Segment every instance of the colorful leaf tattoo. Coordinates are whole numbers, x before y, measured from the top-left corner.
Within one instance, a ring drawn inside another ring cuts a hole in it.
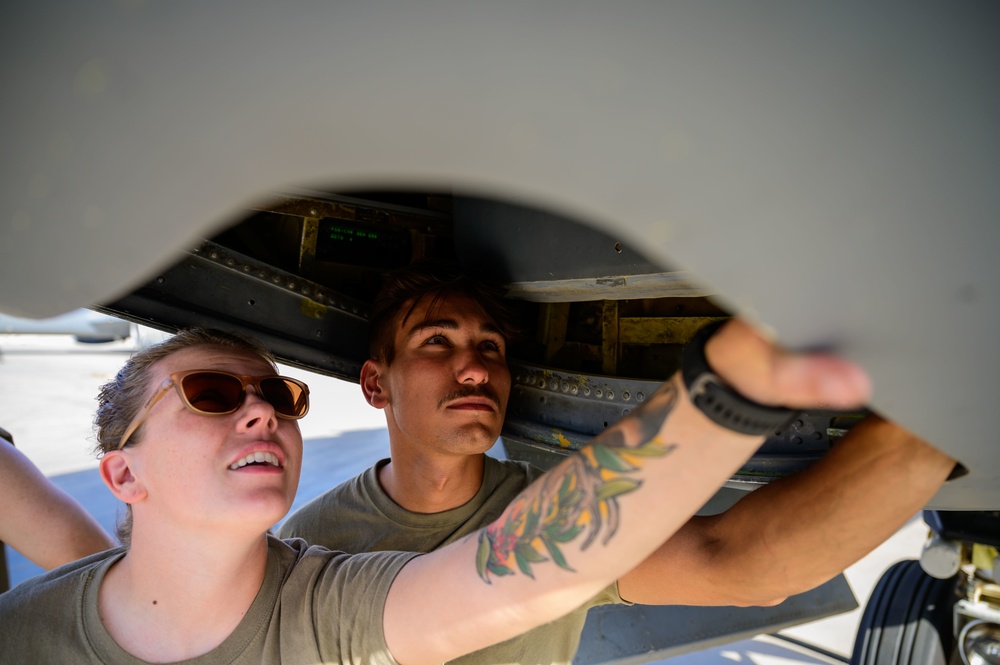
[[[561,548],[584,534],[580,549],[586,549],[600,536],[604,545],[613,537],[619,526],[619,497],[640,488],[642,480],[629,476],[640,469],[648,460],[668,455],[674,446],[663,441],[657,434],[676,401],[676,390],[668,383],[653,398],[612,429],[606,431],[539,481],[540,489],[523,493],[507,508],[503,517],[480,531],[476,563],[478,575],[489,584],[492,576],[506,576],[518,571],[533,578],[532,565],[551,560],[562,569],[573,571]]]

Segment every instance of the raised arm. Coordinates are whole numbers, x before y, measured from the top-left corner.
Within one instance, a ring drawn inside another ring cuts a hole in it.
[[[507,638],[567,613],[644,560],[675,532],[752,455],[764,437],[737,434],[714,423],[690,403],[682,381],[676,374],[645,404],[546,475],[520,495],[497,521],[471,537],[408,563],[392,585],[384,614],[386,640],[393,654],[402,665],[442,662]],[[856,406],[868,398],[868,382],[858,368],[830,356],[794,356],[775,349],[743,322],[733,321],[710,340],[705,353],[719,375],[747,397],[762,403],[799,407],[823,405],[835,408]]]
[[[13,446],[6,431],[0,431],[0,539],[41,567],[50,569],[80,558],[115,546],[114,541],[79,503],[48,480],[31,461]]]
[[[752,492],[725,513],[709,517],[695,517],[640,565],[619,579],[619,591],[626,600],[648,604],[722,605],[770,605],[826,582],[883,542],[927,503],[952,470],[955,461],[900,427],[873,415],[858,425],[819,462],[805,470]]]

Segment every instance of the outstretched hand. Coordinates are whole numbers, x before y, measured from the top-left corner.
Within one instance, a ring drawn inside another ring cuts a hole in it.
[[[722,379],[747,398],[766,405],[806,408],[850,409],[860,407],[870,399],[872,388],[868,375],[856,364],[828,353],[794,353],[780,348],[766,339],[749,323],[737,317],[723,326],[707,343],[705,351],[709,364]]]

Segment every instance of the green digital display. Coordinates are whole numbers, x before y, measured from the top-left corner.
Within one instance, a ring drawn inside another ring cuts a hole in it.
[[[325,219],[320,221],[319,231],[317,239],[316,260],[343,264],[365,266],[390,267],[405,263],[411,255],[411,243],[409,235],[405,230],[375,227],[370,225],[342,220]]]

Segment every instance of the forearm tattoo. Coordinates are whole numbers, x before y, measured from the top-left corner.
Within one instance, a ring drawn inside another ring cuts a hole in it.
[[[512,575],[517,571],[534,578],[531,565],[551,560],[562,569],[573,571],[561,547],[583,537],[580,549],[585,550],[600,536],[602,544],[607,544],[617,531],[620,519],[618,497],[638,489],[643,482],[633,475],[651,459],[667,456],[676,445],[666,443],[659,435],[661,427],[676,403],[677,391],[672,383],[668,383],[645,404],[611,429],[606,431],[541,479],[538,488],[521,494],[508,508],[500,519],[480,531],[476,563],[478,575],[489,584],[492,576]]]

